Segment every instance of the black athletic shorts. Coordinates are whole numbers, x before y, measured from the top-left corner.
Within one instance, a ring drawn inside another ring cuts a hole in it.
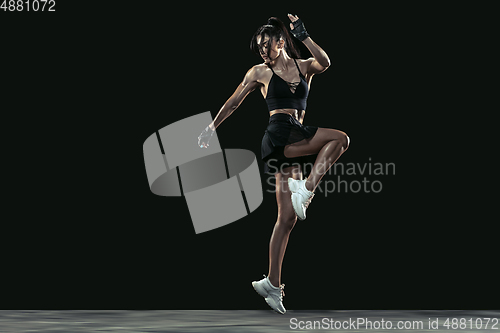
[[[313,137],[318,129],[316,126],[305,126],[292,116],[288,114],[280,113],[276,113],[270,117],[268,126],[262,141],[261,150],[262,160],[265,162],[264,167],[264,171],[269,174],[274,174],[289,166],[296,165],[301,165],[303,173],[309,173],[311,168],[315,161],[317,154],[291,158],[285,157],[284,152],[285,146],[309,138]]]

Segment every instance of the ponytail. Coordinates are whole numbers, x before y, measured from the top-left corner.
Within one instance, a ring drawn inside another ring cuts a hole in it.
[[[300,53],[293,41],[289,33],[287,28],[283,22],[279,19],[275,17],[268,18],[267,24],[260,27],[255,33],[252,38],[250,45],[251,50],[260,56],[259,47],[257,41],[257,37],[267,35],[272,39],[280,40],[280,38],[284,40],[285,44],[284,45],[285,50],[290,57],[296,59],[300,58]]]

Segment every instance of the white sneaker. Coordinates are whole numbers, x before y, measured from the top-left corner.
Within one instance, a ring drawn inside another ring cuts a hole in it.
[[[284,284],[280,285],[280,287],[274,287],[269,280],[269,278],[264,276],[265,278],[258,281],[252,282],[252,285],[259,295],[265,298],[265,300],[270,307],[275,311],[281,314],[285,314],[286,310],[283,305],[282,300],[284,296]]]
[[[305,184],[307,180],[296,180],[292,178],[288,178],[288,184],[291,192],[291,196],[292,204],[297,216],[300,220],[306,220],[306,210],[311,201],[314,196],[314,193],[306,189]]]

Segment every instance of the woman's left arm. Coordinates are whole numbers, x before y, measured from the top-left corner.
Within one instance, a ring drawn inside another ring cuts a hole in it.
[[[328,56],[324,50],[318,45],[313,41],[305,29],[304,25],[300,19],[296,16],[289,14],[287,15],[291,21],[290,26],[292,34],[297,38],[302,41],[311,53],[314,58],[310,59],[308,74],[316,74],[324,72],[330,65],[330,60]]]

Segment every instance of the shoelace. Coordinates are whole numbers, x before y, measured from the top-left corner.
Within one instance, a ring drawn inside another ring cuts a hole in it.
[[[303,206],[304,204],[305,208],[307,208],[311,202],[313,197],[314,197],[315,194],[313,192],[309,197],[309,198],[305,200]],[[309,195],[305,192],[299,192],[301,196],[306,197],[304,196],[308,196]]]
[[[281,294],[280,298],[282,299],[285,295],[284,290],[285,284],[282,284],[279,286]],[[266,278],[267,276],[264,274],[262,275]]]
[[[282,300],[285,295],[284,290],[285,284],[281,284],[279,288],[281,289],[281,298]]]
[[[314,194],[312,194],[309,198],[309,200],[308,198],[304,204],[305,208],[307,208],[311,202],[313,197],[314,197]]]

